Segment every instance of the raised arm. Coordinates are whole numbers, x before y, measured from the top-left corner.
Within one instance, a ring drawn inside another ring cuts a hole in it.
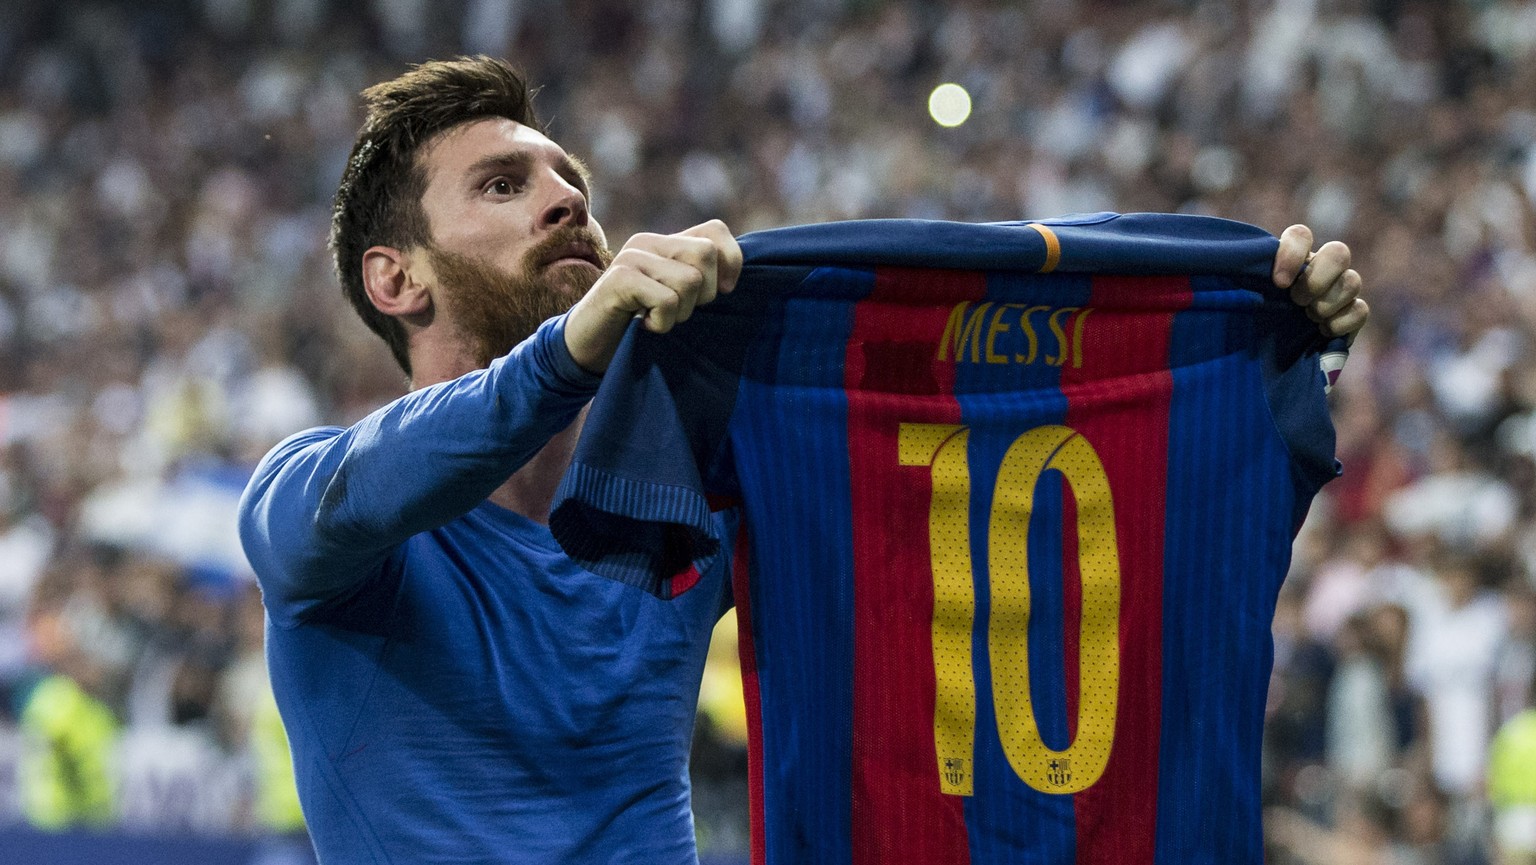
[[[563,317],[546,323],[528,340],[486,368],[411,393],[379,409],[347,429],[311,430],[280,443],[260,464],[240,503],[240,533],[245,550],[269,597],[269,609],[286,608],[299,618],[317,605],[346,594],[374,574],[390,550],[414,534],[439,526],[477,506],[556,434],[567,427],[595,391],[599,377],[582,369],[565,349]]]
[[[741,270],[741,250],[724,223],[711,221],[673,235],[636,234],[615,257],[607,271],[567,314],[547,322],[529,339],[483,369],[414,392],[386,406],[346,430],[315,430],[287,439],[262,460],[241,501],[241,540],[268,596],[268,606],[301,618],[316,606],[345,595],[373,575],[392,549],[414,534],[439,526],[476,507],[570,423],[592,395],[628,324],[638,318],[649,331],[664,332],[690,316],[694,308],[732,290]]]

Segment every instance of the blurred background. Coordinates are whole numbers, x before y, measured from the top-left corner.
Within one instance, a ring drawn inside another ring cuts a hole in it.
[[[423,59],[478,51],[507,57],[530,73],[551,135],[594,167],[594,210],[616,246],[636,230],[671,232],[719,216],[737,231],[858,216],[1003,220],[1097,210],[1206,212],[1279,230],[1296,221],[1351,244],[1374,312],[1333,397],[1344,474],[1315,503],[1278,608],[1264,769],[1270,863],[1487,863],[1520,861],[1521,809],[1536,807],[1536,581],[1536,2],[1474,0],[897,2],[893,0],[356,0],[9,0],[0,12],[0,861],[303,863],[305,839],[261,658],[261,606],[234,534],[234,502],[256,458],[284,435],[317,423],[347,424],[404,391],[388,352],[346,308],[325,250],[329,203],[358,122],[356,92]],[[745,743],[730,621],[725,622],[706,678],[694,759],[699,842],[708,862],[746,861]]]

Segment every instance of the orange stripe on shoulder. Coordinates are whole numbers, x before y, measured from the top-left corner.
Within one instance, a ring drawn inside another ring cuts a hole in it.
[[[1028,223],[1029,226],[1041,234],[1046,246],[1046,260],[1038,272],[1043,274],[1052,272],[1059,265],[1061,251],[1060,242],[1056,234],[1049,227],[1036,223]]]

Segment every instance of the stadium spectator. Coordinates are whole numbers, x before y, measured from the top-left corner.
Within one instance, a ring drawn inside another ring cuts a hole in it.
[[[1489,771],[1490,794],[1495,810],[1495,841],[1499,855],[1499,865],[1530,865],[1536,861],[1536,773],[1529,771],[1536,762],[1536,706],[1513,717],[1500,728],[1494,740]]]

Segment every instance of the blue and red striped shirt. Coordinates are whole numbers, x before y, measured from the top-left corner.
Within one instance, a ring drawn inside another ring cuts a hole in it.
[[[598,572],[668,595],[684,587],[670,577],[709,560],[718,546],[707,514],[723,500],[738,502],[745,518],[733,554],[750,730],[754,862],[769,865],[943,863],[1260,863],[1259,746],[1272,653],[1270,623],[1294,534],[1314,494],[1336,471],[1316,326],[1269,281],[1277,240],[1256,227],[1204,217],[1099,214],[1070,220],[980,225],[889,220],[806,226],[744,236],[747,265],[739,289],[663,338],[637,330],[620,350],[595,402],[550,525],[573,558]]]

